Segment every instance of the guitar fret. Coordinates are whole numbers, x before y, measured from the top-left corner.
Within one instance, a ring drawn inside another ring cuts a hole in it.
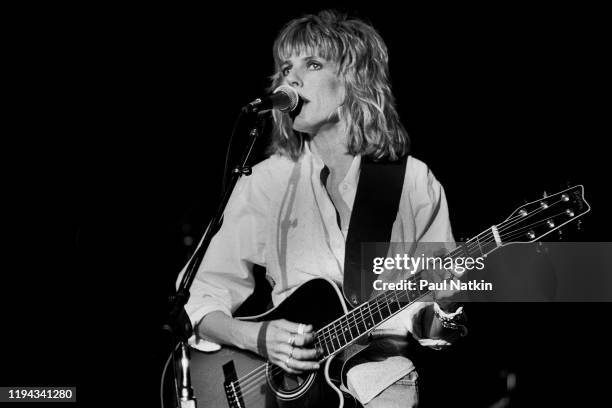
[[[391,309],[396,309],[392,312],[394,313],[398,312],[401,308],[401,305],[397,296],[397,294],[394,290],[392,293],[391,305],[394,307]],[[395,299],[395,305],[393,302],[393,296]]]
[[[470,241],[468,240],[467,242],[463,244],[458,246],[457,249],[457,250],[462,251],[464,256],[469,258],[471,256],[469,250],[468,245]],[[453,253],[451,252],[449,255],[450,255]],[[450,256],[448,256],[452,258],[454,257]]]
[[[374,319],[373,321],[372,314],[371,305],[368,303],[366,303],[367,307],[368,307],[369,321],[370,322],[366,322],[366,324],[368,327],[368,329],[372,329],[375,324]]]
[[[328,328],[324,327],[325,328],[321,329],[321,338],[325,347],[325,351],[327,354],[331,354],[329,350],[330,350],[329,341],[330,337]]]
[[[387,307],[386,302],[384,298],[384,294],[378,297],[377,300],[376,304],[380,314],[382,318],[381,321],[388,317]]]
[[[374,309],[374,311],[371,317],[375,320],[375,324],[379,323],[378,322],[379,316],[381,317],[381,322],[384,318],[382,314],[382,309],[380,305],[379,299],[377,296],[376,298],[369,302],[370,306],[370,310]]]
[[[385,296],[385,303],[387,308],[389,312],[387,317],[392,316],[394,312],[393,307],[392,309],[393,304],[391,298],[391,292]]]
[[[414,301],[423,295],[423,293],[421,291],[420,285],[417,285],[416,287],[414,299],[411,300]]]
[[[350,312],[350,316],[352,316],[354,324],[352,325],[351,326],[351,331],[355,330],[356,331],[352,333],[353,338],[358,338],[360,335],[361,334],[358,328],[358,325],[357,320],[355,315],[356,315],[355,311],[354,310]]]
[[[325,343],[323,342],[318,338],[318,336],[315,342],[315,349],[318,351],[322,351],[323,356],[327,356],[328,355],[328,351],[326,346],[324,349]]]
[[[401,293],[403,294],[405,293],[409,304],[410,302],[410,297],[411,291],[407,289],[403,292]]]
[[[346,325],[342,322],[344,318],[344,317],[339,320],[340,330],[344,339],[344,344],[348,344],[350,342],[347,340],[346,333]]]
[[[380,298],[380,296],[377,296],[376,300],[376,304],[378,311],[379,314],[381,319],[380,321],[383,321],[385,318],[385,316],[383,316],[382,309],[380,306],[380,304],[378,298]]]
[[[385,299],[385,304],[387,307],[389,311],[389,316],[393,314],[393,312],[390,306],[390,301],[389,303],[387,299]]]
[[[343,326],[344,324],[344,338],[347,339],[346,335],[348,332],[349,337],[348,338],[347,344],[354,340],[353,333],[351,333],[351,324],[347,316],[345,316]]]
[[[411,302],[416,295],[415,296],[415,291],[408,289],[405,290],[407,296],[408,302]],[[417,289],[418,291],[418,286]]]
[[[334,353],[335,351],[334,345],[333,344],[330,337],[329,341],[326,341],[326,349],[328,350],[328,354],[330,355]]]
[[[380,297],[381,307],[380,305],[381,312],[383,315],[383,320],[387,319],[392,313],[389,303],[388,298],[389,297],[385,294]]]
[[[401,303],[398,296],[397,291],[395,293],[396,303],[397,301],[398,310],[400,310],[402,308]]]
[[[324,353],[326,356],[330,354],[327,342],[326,328],[321,328],[317,333],[317,337],[316,341],[318,341],[320,346],[320,349],[324,351]]]
[[[327,342],[327,340],[329,337],[329,331],[327,327],[324,327],[318,331],[318,337],[324,341],[325,342]]]
[[[363,315],[363,305],[360,305],[358,310],[360,315],[361,315],[359,322],[359,323],[363,328],[363,330],[360,326],[356,326],[359,328],[359,333],[362,334],[366,332],[367,331],[367,327],[365,322],[365,318]]]
[[[482,248],[480,241],[480,235],[478,235],[477,237],[476,235],[476,239],[478,246],[479,251],[480,249],[480,256],[484,256],[485,255]]]
[[[333,330],[333,334],[331,340],[332,340],[332,344],[334,347],[334,349],[338,349],[341,347],[337,331],[334,323],[331,327]],[[335,340],[335,344],[334,342]],[[337,347],[336,345],[337,343]]]
[[[412,300],[411,296],[413,295],[413,291],[407,289],[403,292],[406,294],[406,299],[408,304],[412,302]]]

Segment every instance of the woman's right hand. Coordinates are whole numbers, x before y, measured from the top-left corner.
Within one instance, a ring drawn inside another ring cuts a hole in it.
[[[258,337],[258,350],[262,354],[272,363],[282,368],[289,373],[298,374],[308,371],[317,370],[319,366],[316,349],[312,347],[315,339],[315,333],[312,325],[307,325],[288,321],[284,319],[262,322],[261,324]]]
[[[274,364],[291,373],[297,374],[307,371],[315,370],[319,368],[317,352],[313,347],[315,336],[312,325],[301,324],[288,321],[283,319],[263,322],[252,322],[235,319],[220,311],[213,311],[205,316],[197,327],[199,335],[220,343],[231,345],[258,353],[269,360]]]

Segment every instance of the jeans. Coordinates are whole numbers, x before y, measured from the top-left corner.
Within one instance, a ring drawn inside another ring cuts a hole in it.
[[[418,375],[415,369],[404,377],[397,381],[371,400],[369,403],[365,404],[365,408],[377,408],[381,407],[390,408],[408,408],[417,407],[419,402],[418,389]]]

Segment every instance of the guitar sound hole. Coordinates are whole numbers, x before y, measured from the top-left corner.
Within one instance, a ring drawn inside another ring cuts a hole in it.
[[[289,373],[274,365],[268,364],[267,370],[267,377],[269,385],[280,398],[287,399],[295,398],[307,390],[314,379],[315,373],[306,373],[297,375]]]

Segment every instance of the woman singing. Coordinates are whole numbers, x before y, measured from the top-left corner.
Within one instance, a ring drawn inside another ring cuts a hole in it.
[[[291,114],[274,111],[274,141],[270,157],[255,166],[251,175],[240,179],[225,210],[223,224],[211,243],[191,289],[191,297],[186,307],[199,340],[230,345],[260,354],[287,372],[296,374],[318,369],[317,352],[313,346],[314,328],[306,322],[279,320],[254,323],[235,319],[231,315],[254,290],[253,265],[263,265],[272,287],[272,300],[275,305],[287,298],[298,286],[314,278],[324,277],[342,286],[344,275],[345,246],[363,160],[395,162],[405,158],[406,164],[398,212],[392,227],[391,241],[411,243],[427,242],[454,243],[443,188],[424,163],[408,155],[409,138],[399,119],[390,86],[387,47],[378,32],[366,22],[328,11],[309,15],[291,21],[281,30],[273,46],[275,68],[270,89],[286,84],[296,91],[301,101],[298,111]],[[378,345],[371,350],[388,350],[384,340],[389,339],[393,353],[368,352],[347,374],[347,390],[364,405],[370,407],[405,407],[418,405],[417,374],[414,366],[401,350],[414,338],[424,347],[444,348],[457,338],[457,325],[443,324],[461,318],[463,312],[452,302],[436,302],[430,297],[407,308],[375,329],[370,337]]]

